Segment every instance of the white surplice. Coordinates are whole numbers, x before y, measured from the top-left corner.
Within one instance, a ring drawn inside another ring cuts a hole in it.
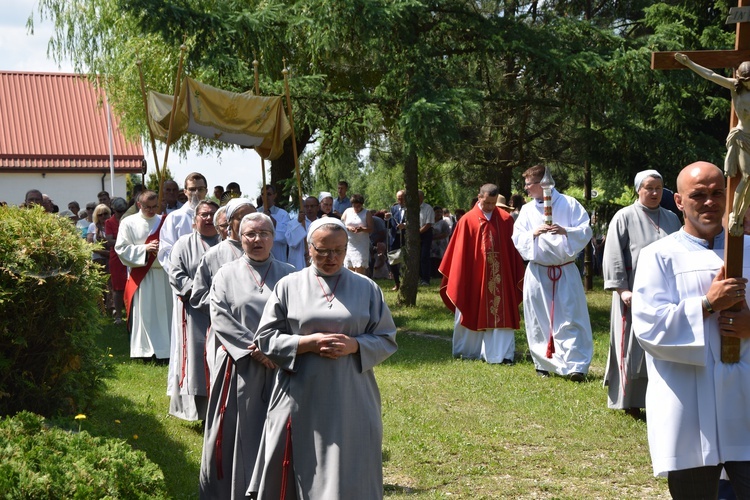
[[[159,262],[156,258],[148,272],[141,282],[132,300],[130,321],[132,325],[130,344],[130,357],[155,357],[161,359],[170,358],[170,339],[172,300],[172,293],[167,275],[162,268]],[[115,247],[115,251],[123,264],[131,268],[145,266],[147,261],[146,240],[158,227],[161,219],[158,215],[148,219],[140,212],[121,221]]]
[[[275,234],[272,252],[275,259],[286,263],[288,262],[288,254],[287,256],[288,245],[286,235],[287,228],[291,221],[289,214],[286,210],[276,206],[272,206],[270,209],[271,216],[275,222]],[[264,207],[262,205],[256,210],[261,213],[264,211]]]
[[[301,224],[298,220],[290,220],[286,230],[286,238],[288,245],[288,263],[292,265],[298,270],[304,269],[307,265],[305,256],[306,252],[306,242],[307,230],[312,222],[305,217],[305,224]]]
[[[170,258],[173,247],[182,236],[192,233],[195,211],[187,202],[179,208],[168,213],[160,231],[157,258],[162,267],[169,276],[170,273]],[[173,301],[170,341],[170,360],[167,381],[167,395],[171,397],[175,393],[174,382],[178,378],[178,374],[181,364],[179,345],[182,334],[182,309],[178,295],[173,291],[172,303]],[[182,410],[173,412],[174,416],[186,415]]]
[[[588,213],[578,201],[552,189],[552,207],[553,221],[566,229],[567,235],[544,233],[534,238],[533,231],[544,223],[543,202],[533,200],[523,206],[515,223],[512,239],[521,257],[529,262],[524,276],[523,295],[524,317],[528,343],[536,368],[564,375],[576,372],[587,373],[593,354],[593,340],[585,294],[580,273],[575,263],[576,257],[591,240],[592,234]],[[550,333],[553,335],[555,350],[550,359],[546,357]],[[554,301],[554,323],[550,332],[551,314]]]
[[[703,319],[702,296],[707,292],[713,279],[723,264],[723,233],[714,239],[714,249],[708,249],[708,243],[681,230],[654,243],[641,251],[634,283],[632,306],[633,330],[641,345],[645,349],[649,381],[646,399],[649,444],[654,475],[666,476],[668,471],[715,465],[729,461],[750,461],[750,341],[742,339],[739,364],[726,364],[721,362],[718,312]],[[750,277],[750,240],[745,238],[743,276]]]

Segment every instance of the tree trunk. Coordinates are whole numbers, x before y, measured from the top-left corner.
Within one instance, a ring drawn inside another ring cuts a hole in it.
[[[419,210],[418,187],[419,178],[418,167],[418,158],[415,152],[410,151],[406,153],[404,165],[404,181],[406,196],[406,244],[404,248],[405,257],[402,266],[403,271],[398,298],[398,304],[415,307],[418,289],[420,245],[419,230]]]
[[[586,138],[584,168],[584,198],[587,204],[590,205],[591,199],[591,185],[592,181],[591,174],[590,152],[591,150],[589,141],[591,137],[591,117],[589,112],[587,111],[584,118],[586,130]],[[585,277],[584,282],[585,290],[589,291],[593,289],[593,244],[589,241],[584,250],[584,273]],[[592,8],[591,1],[587,0],[586,7],[586,20],[592,19]]]

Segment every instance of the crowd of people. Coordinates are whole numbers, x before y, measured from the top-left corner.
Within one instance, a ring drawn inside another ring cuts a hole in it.
[[[369,278],[391,278],[397,291],[401,283],[399,251],[405,245],[406,193],[400,189],[388,210],[369,210],[362,194],[347,195],[348,183],[340,181],[335,198],[329,191],[305,197],[297,216],[276,205],[277,192],[268,184],[256,201],[243,197],[238,183],[215,187],[211,198],[205,176],[192,172],[181,189],[175,181],[164,182],[162,194],[136,187],[130,204],[103,191],[84,211],[71,201],[65,214],[94,246],[92,257],[111,277],[105,301],[117,324],[127,315],[131,357],[169,362],[167,390],[170,414],[189,421],[206,421],[200,477],[201,498],[382,497],[382,425],[379,393],[372,369],[396,351],[396,328],[379,286]],[[745,298],[746,277],[725,277],[723,268],[725,189],[721,169],[701,161],[681,170],[673,199],[685,222],[664,206],[664,180],[658,170],[639,171],[634,182],[636,201],[607,221],[606,236],[594,237],[590,216],[578,201],[547,185],[548,168],[538,164],[522,173],[529,200],[513,194],[508,205],[495,184],[482,184],[468,211],[429,205],[419,190],[419,280],[424,286],[437,276],[444,304],[454,313],[453,356],[512,366],[518,358],[514,334],[521,326],[521,303],[529,352],[539,377],[561,376],[576,382],[586,381],[593,356],[592,330],[577,258],[589,243],[597,249],[606,290],[612,291],[609,352],[604,379],[609,407],[641,419],[646,408],[654,474],[668,476],[670,491],[677,499],[696,491],[713,495],[723,469],[729,476],[739,498],[750,497],[750,398],[742,383],[750,376],[750,347],[743,341],[738,364],[721,363],[720,336],[750,337],[750,315]],[[24,203],[55,211],[53,201],[37,190],[29,190]]]

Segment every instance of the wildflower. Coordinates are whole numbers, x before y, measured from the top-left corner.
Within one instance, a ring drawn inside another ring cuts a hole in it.
[[[78,422],[79,424],[79,430],[78,428],[79,434],[81,431],[81,421],[86,419],[86,415],[84,414],[79,414],[74,417]]]
[[[136,434],[134,434],[133,437],[133,439],[137,440],[138,439],[138,435]]]
[[[121,422],[119,419],[115,419],[115,423],[118,424],[122,423]]]

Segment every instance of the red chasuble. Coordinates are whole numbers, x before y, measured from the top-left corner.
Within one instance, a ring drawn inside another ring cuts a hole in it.
[[[457,224],[441,263],[440,271],[443,275],[440,292],[445,305],[454,313],[457,307],[462,313],[461,324],[468,329],[476,331],[498,328],[518,329],[520,325],[519,305],[522,301],[522,282],[525,269],[523,261],[512,243],[513,219],[505,212],[496,207],[489,222],[476,204]]]

